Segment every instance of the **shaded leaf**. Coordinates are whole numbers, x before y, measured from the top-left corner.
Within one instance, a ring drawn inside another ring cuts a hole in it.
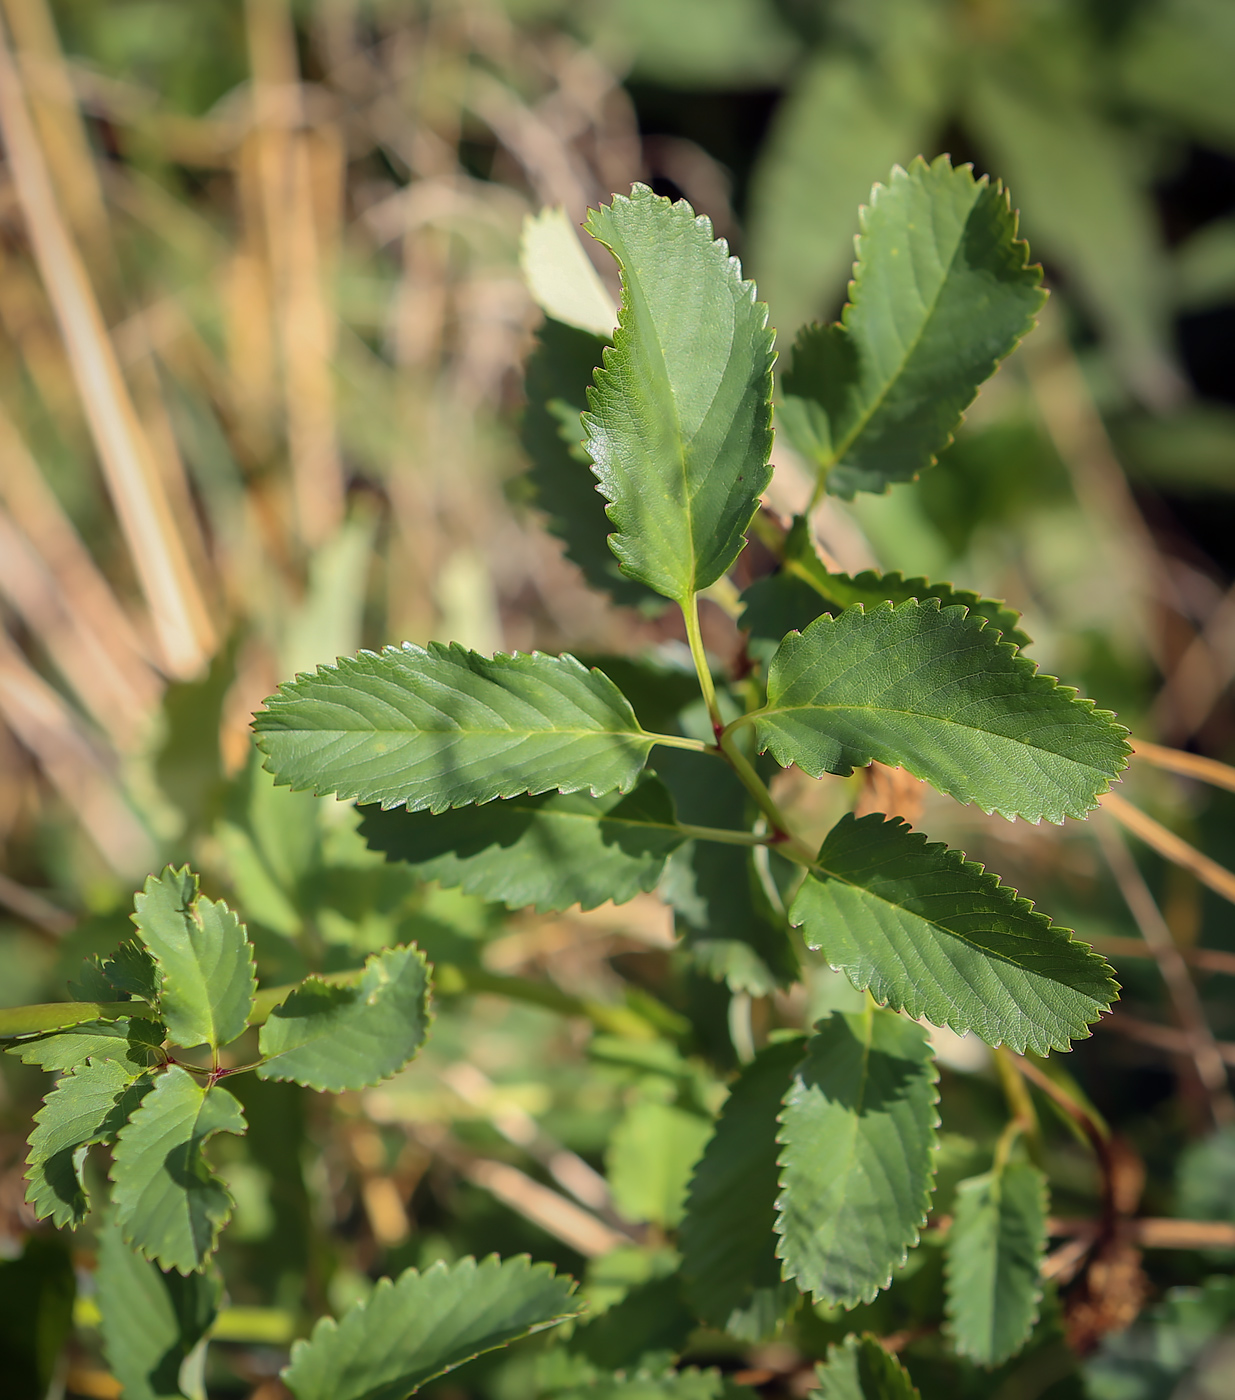
[[[33,1040],[19,1042],[7,1048],[7,1053],[18,1056],[24,1063],[37,1065],[48,1071],[69,1071],[89,1059],[96,1063],[107,1060],[114,1061],[125,1068],[130,1077],[137,1077],[146,1069],[162,1062],[161,1046],[165,1037],[165,1029],[161,1023],[145,1018],[122,1018],[112,1022],[86,1022],[68,1031],[45,1035]]]
[[[811,539],[808,520],[801,516],[796,517],[784,543],[782,564],[775,574],[751,584],[741,595],[744,608],[740,625],[751,632],[752,652],[767,658],[790,630],[801,631],[824,612],[834,616],[857,603],[869,608],[887,600],[897,605],[909,599],[939,598],[941,608],[961,604],[999,630],[1006,640],[1020,647],[1030,644],[1030,638],[1019,626],[1020,614],[1003,603],[945,583],[933,584],[923,578],[905,578],[899,573],[880,574],[869,569],[855,576],[830,572],[819,557]]]
[[[759,1392],[737,1384],[728,1376],[716,1369],[699,1369],[691,1367],[658,1374],[643,1372],[598,1377],[585,1387],[560,1392],[558,1400],[752,1400]]]
[[[149,876],[143,891],[136,896],[134,919],[143,941],[158,965],[160,975],[159,1010],[172,1043],[186,1048],[206,1044],[215,1049],[237,1038],[245,1030],[256,986],[253,954],[243,925],[225,904],[200,896],[197,876],[186,866],[176,871],[169,865],[159,877]]]
[[[125,1066],[112,1058],[83,1066],[60,1079],[35,1117],[36,1125],[28,1141],[26,1198],[37,1216],[59,1226],[80,1224],[88,1211],[88,1202],[81,1169],[87,1146],[109,1140],[117,1134],[151,1088],[149,1080],[135,1082]]]
[[[1028,1162],[1009,1162],[984,1175],[959,1183],[954,1205],[954,1217],[947,1239],[947,1311],[957,1351],[986,1366],[997,1366],[1021,1349],[1033,1329],[1042,1292],[1041,1265],[1047,1242],[1047,1188],[1044,1173]]]
[[[162,1073],[117,1138],[111,1170],[115,1216],[127,1243],[165,1268],[187,1273],[201,1268],[215,1248],[219,1232],[231,1215],[231,1196],[204,1159],[203,1146],[218,1131],[242,1134],[248,1125],[236,1099],[221,1086],[200,1086],[185,1069],[175,1066]]]
[[[654,741],[641,730],[627,701],[609,679],[568,656],[499,653],[491,659],[454,644],[431,643],[427,649],[408,644],[376,654],[365,652],[284,684],[253,718],[259,744],[278,783],[369,803],[435,811],[529,793],[630,791]]]
[[[259,1044],[263,1059],[256,1072],[261,1079],[293,1080],[314,1089],[338,1092],[372,1085],[398,1071],[412,1059],[423,1043],[428,1029],[428,969],[423,955],[415,947],[396,947],[370,957],[358,982],[340,987],[312,977],[303,982],[273,1011],[261,1028]]]
[[[770,477],[772,332],[767,326],[767,313],[722,240],[713,241],[711,224],[683,201],[673,204],[637,184],[630,195],[590,213],[586,227],[617,258],[624,286],[619,326],[588,396],[587,443],[615,531],[609,541],[626,574],[681,604],[725,573],[745,544],[744,533]]]
[[[534,907],[538,912],[563,910],[575,905],[589,910],[610,900],[619,905],[656,886],[668,855],[686,839],[678,829],[670,794],[659,780],[649,775],[626,797],[613,792],[597,798],[583,793],[522,796],[436,814],[399,809],[363,808],[359,831],[371,848],[385,852],[388,859],[407,862],[421,878],[504,903],[510,908]]]
[[[857,819],[846,813],[828,835],[790,910],[791,923],[802,928],[808,946],[821,950],[828,963],[880,1002],[961,1033],[974,1031],[991,1045],[1005,1043],[1020,1054],[1027,1046],[1040,1055],[1069,1046],[1115,999],[1118,988],[1105,961],[977,863],[913,830],[900,819],[873,814]]]
[[[850,499],[857,490],[884,492],[891,483],[914,480],[946,447],[978,389],[1029,330],[1046,296],[1040,287],[1041,268],[1027,266],[1028,245],[1016,239],[1016,220],[1002,186],[974,179],[971,167],[953,168],[945,155],[928,165],[919,156],[906,171],[896,166],[888,186],[876,185],[869,207],[862,210],[857,264],[841,323],[807,326],[799,333],[782,380],[781,423],[797,449],[818,468],[831,492]]]
[[[818,1300],[846,1306],[871,1301],[905,1259],[908,1247],[917,1243],[932,1189],[936,1131],[936,1077],[926,1031],[893,1012],[871,1008],[858,1014],[835,1013],[822,1021],[793,1077],[781,1117],[781,1192],[777,1202],[777,1252],[786,1274]]]
[[[571,1352],[581,1355],[601,1370],[630,1372],[661,1369],[682,1352],[695,1328],[694,1318],[681,1297],[681,1280],[677,1273],[636,1284],[624,1298],[602,1314],[577,1328],[568,1344]]]
[[[821,616],[801,634],[789,633],[768,668],[768,706],[753,715],[761,748],[769,749],[783,766],[795,763],[815,778],[826,772],[846,775],[873,759],[905,769],[951,796],[1005,816],[1060,822],[1067,816],[1083,817],[1127,762],[1126,732],[1109,714],[1042,673],[981,619],[929,599]]]
[[[382,1278],[369,1298],[350,1309],[339,1321],[319,1319],[309,1339],[296,1342],[281,1378],[299,1400],[402,1400],[428,1382],[476,1356],[553,1325],[579,1313],[572,1279],[556,1276],[549,1264],[532,1265],[525,1255],[503,1261],[491,1255],[479,1264],[468,1257],[451,1266],[439,1263],[422,1274],[410,1268],[395,1281]]]
[[[817,1368],[819,1388],[811,1393],[811,1400],[918,1400],[918,1392],[912,1383],[909,1374],[896,1358],[884,1349],[876,1338],[870,1334],[859,1337],[850,1333],[841,1344],[829,1347],[827,1360]]]
[[[5,1400],[47,1400],[47,1396],[62,1394],[62,1383],[55,1386],[62,1349],[71,1336],[76,1285],[72,1259],[64,1239],[31,1234],[26,1236],[21,1257],[0,1259],[0,1375]]]
[[[151,954],[134,940],[125,940],[114,955],[103,963],[103,975],[119,997],[130,996],[154,1005],[159,997],[160,985],[157,966]]]
[[[109,1221],[100,1229],[96,1292],[102,1319],[103,1346],[111,1370],[124,1389],[124,1400],[173,1400],[184,1395],[179,1383],[180,1367],[211,1326],[217,1314],[222,1294],[222,1279],[212,1270],[183,1276],[174,1272],[166,1273],[136,1254],[124,1243],[119,1228]]]
[[[751,1343],[768,1339],[796,1306],[801,1295],[793,1282],[782,1282],[774,1231],[778,1185],[777,1120],[783,1098],[804,1052],[804,1041],[795,1038],[764,1048],[734,1083],[692,1179],[680,1235],[687,1298],[703,1321]]]

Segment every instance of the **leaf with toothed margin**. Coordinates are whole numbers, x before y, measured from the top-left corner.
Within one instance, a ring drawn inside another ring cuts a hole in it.
[[[55,1226],[76,1225],[84,1219],[89,1207],[82,1171],[86,1147],[113,1139],[151,1088],[150,1079],[136,1081],[118,1061],[110,1059],[86,1065],[60,1079],[35,1117],[36,1126],[29,1139],[26,1198],[38,1219],[49,1219]]]
[[[860,606],[817,618],[803,633],[789,633],[768,666],[767,706],[751,715],[761,749],[768,749],[784,767],[794,763],[815,778],[826,772],[845,775],[873,760],[900,767],[962,802],[974,802],[985,811],[1058,823],[1091,810],[1129,759],[1127,731],[1108,713],[1043,673],[981,619],[958,607],[941,608],[937,599],[909,600],[895,607],[884,603],[868,613]]]
[[[850,499],[858,490],[884,492],[891,483],[913,481],[946,447],[978,389],[1030,329],[1045,300],[1040,267],[1028,265],[1028,246],[1016,237],[1017,221],[1002,185],[974,178],[971,166],[953,167],[945,154],[929,165],[919,157],[874,189],[870,205],[862,210],[854,276],[841,323],[807,326],[799,333],[783,377],[779,421],[794,444],[819,470],[830,492]]]
[[[790,919],[833,968],[844,972],[859,990],[869,989],[877,1001],[961,1033],[972,1031],[991,1044],[1045,1056],[1051,1048],[1066,1050],[1116,999],[1118,987],[1106,962],[978,864],[913,830],[900,819],[873,814],[857,819],[846,813],[827,836],[790,909]]]
[[[574,1283],[569,1277],[556,1275],[549,1264],[532,1264],[526,1255],[500,1261],[495,1254],[478,1263],[469,1256],[450,1266],[439,1262],[422,1274],[409,1268],[395,1280],[381,1278],[369,1298],[353,1306],[340,1320],[320,1319],[308,1340],[297,1341],[281,1378],[298,1400],[403,1400],[425,1384],[473,1358],[577,1315],[581,1309],[573,1295]]]
[[[67,1031],[47,1034],[33,1040],[21,1041],[7,1048],[6,1053],[18,1056],[24,1063],[37,1065],[48,1071],[69,1071],[89,1059],[96,1063],[107,1060],[119,1063],[132,1079],[165,1059],[160,1049],[165,1038],[165,1027],[159,1022],[144,1018],[122,1018],[112,1022],[85,1022]]]
[[[147,1258],[183,1274],[200,1270],[214,1251],[219,1233],[230,1217],[233,1203],[224,1185],[207,1164],[202,1148],[218,1131],[243,1134],[248,1126],[238,1101],[220,1085],[199,1085],[186,1070],[176,1065],[162,1073],[118,1137],[112,1160],[113,1208],[126,1241]]]
[[[548,791],[628,792],[636,781],[654,741],[640,727],[629,703],[609,678],[568,656],[513,653],[486,657],[454,644],[411,645],[364,653],[286,682],[253,718],[258,745],[278,783],[369,803],[433,811]]]
[[[861,1013],[834,1013],[819,1024],[785,1096],[779,1138],[782,1147],[776,1229],[783,1272],[817,1300],[847,1307],[872,1300],[889,1282],[919,1238],[933,1188],[937,1117],[936,1075],[926,1031],[896,1013],[871,1007]]]
[[[359,981],[341,987],[310,977],[293,990],[281,1005],[275,1007],[261,1029],[259,1043],[262,1060],[255,1073],[262,1079],[291,1080],[315,1089],[337,1092],[370,1086],[402,1069],[417,1053],[427,1036],[429,979],[425,957],[414,947],[395,947],[369,957]]]
[[[872,1334],[858,1336],[850,1333],[841,1344],[829,1346],[827,1360],[816,1368],[820,1387],[811,1393],[807,1400],[919,1400],[919,1392],[913,1385],[909,1374],[896,1357],[886,1350]]]
[[[1031,640],[1019,625],[1021,615],[1001,602],[945,583],[931,583],[924,578],[905,578],[898,572],[883,574],[868,570],[855,576],[829,571],[817,554],[806,518],[796,517],[783,543],[781,564],[777,572],[750,585],[742,594],[744,609],[739,625],[750,632],[750,652],[766,660],[789,631],[801,631],[824,612],[835,616],[847,608],[860,603],[869,608],[885,601],[898,604],[910,599],[938,598],[941,608],[961,604],[999,630],[1007,641],[1026,647]]]
[[[620,268],[623,291],[618,327],[588,396],[587,443],[614,530],[608,541],[625,575],[686,606],[694,593],[721,578],[745,545],[744,533],[770,478],[773,331],[767,327],[767,313],[723,240],[714,240],[711,224],[682,201],[673,203],[637,183],[630,194],[589,213],[586,230],[612,252]]]

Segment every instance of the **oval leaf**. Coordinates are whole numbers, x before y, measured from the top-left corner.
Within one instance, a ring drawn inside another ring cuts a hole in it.
[[[809,1400],[918,1400],[919,1393],[912,1383],[909,1374],[896,1358],[884,1349],[874,1336],[867,1334],[860,1337],[850,1334],[842,1344],[829,1347],[827,1361],[816,1368],[820,1387],[811,1393]]]

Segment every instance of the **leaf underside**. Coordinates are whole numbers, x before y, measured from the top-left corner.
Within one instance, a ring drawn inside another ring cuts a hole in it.
[[[243,925],[225,904],[200,896],[197,877],[186,867],[176,870],[168,866],[159,877],[150,876],[135,900],[134,922],[160,973],[159,1010],[172,1043],[186,1048],[206,1044],[214,1048],[230,1043],[245,1031],[256,987],[252,948]]]
[[[834,615],[859,603],[869,608],[885,601],[898,604],[910,599],[938,598],[941,608],[961,604],[974,614],[983,617],[1009,641],[1018,646],[1027,646],[1031,640],[1019,625],[1021,615],[1001,602],[945,583],[934,584],[923,578],[905,578],[899,573],[880,574],[869,569],[855,576],[830,572],[816,553],[806,518],[798,516],[785,539],[781,566],[775,574],[751,584],[741,595],[744,608],[740,625],[751,633],[751,653],[767,658],[789,631],[801,631],[824,612]]]
[[[692,1180],[680,1236],[686,1296],[702,1320],[745,1341],[758,1342],[769,1338],[797,1305],[800,1295],[795,1283],[782,1281],[774,1231],[778,1185],[777,1115],[804,1050],[804,1042],[795,1039],[764,1048],[736,1079]]]
[[[816,1368],[820,1387],[811,1394],[810,1400],[918,1400],[919,1393],[912,1383],[909,1374],[896,1357],[887,1352],[874,1336],[867,1334],[859,1337],[850,1333],[841,1344],[829,1347],[827,1360]]]
[[[581,1309],[572,1297],[573,1281],[556,1275],[548,1264],[532,1265],[525,1255],[503,1261],[492,1255],[478,1264],[468,1257],[451,1266],[439,1263],[422,1274],[411,1268],[394,1281],[383,1277],[367,1300],[356,1305],[339,1320],[320,1319],[309,1339],[294,1343],[290,1365],[280,1375],[297,1400],[402,1400],[428,1381],[481,1354],[576,1315]]]
[[[274,1009],[260,1031],[259,1047],[263,1059],[256,1072],[261,1079],[291,1080],[315,1089],[336,1092],[370,1086],[403,1068],[423,1045],[428,1027],[429,972],[423,955],[415,947],[395,947],[369,957],[358,983],[339,987],[315,978],[308,978]]]
[[[590,213],[586,228],[617,258],[624,286],[619,324],[588,397],[587,444],[614,529],[610,544],[626,575],[683,604],[726,572],[744,545],[744,533],[770,477],[772,332],[767,326],[767,313],[722,240],[713,241],[711,225],[682,200],[675,204],[636,184],[631,194]]]
[[[113,1206],[125,1240],[145,1257],[183,1274],[201,1269],[215,1249],[218,1234],[231,1215],[232,1203],[227,1190],[207,1164],[202,1147],[216,1132],[244,1133],[247,1125],[238,1101],[222,1087],[199,1085],[186,1070],[176,1065],[161,1074],[118,1137],[112,1160]]]
[[[258,742],[278,783],[367,803],[432,811],[547,791],[629,792],[645,763],[652,741],[640,728],[627,701],[607,677],[570,657],[515,653],[488,658],[459,646],[432,643],[425,649],[410,643],[378,653],[364,652],[286,683],[253,718]]]
[[[959,607],[940,608],[938,600],[909,600],[895,607],[884,603],[870,612],[854,606],[834,618],[824,614],[800,634],[788,634],[769,666],[767,707],[754,716],[761,749],[769,749],[784,767],[795,763],[814,778],[826,772],[845,775],[873,760],[904,768],[949,795],[1000,815],[1056,822],[1086,814],[1128,761],[1126,731],[1107,713],[1043,673],[984,622]]]
[[[848,1307],[872,1300],[905,1261],[908,1248],[917,1243],[933,1187],[937,1116],[936,1075],[925,1030],[891,1011],[872,1009],[856,1014],[834,1013],[821,1023],[794,1075],[781,1116],[780,1196],[777,1201],[777,1251],[785,1272],[817,1300]]]
[[[659,779],[646,775],[631,793],[593,797],[585,793],[522,796],[436,814],[363,807],[359,833],[371,847],[411,866],[422,879],[505,903],[510,909],[532,906],[537,912],[560,911],[576,905],[589,910],[609,900],[619,905],[656,886],[668,856],[684,839],[676,824],[671,796]]]
[[[875,186],[870,206],[863,210],[854,279],[841,323],[808,326],[800,333],[782,381],[784,397],[779,418],[795,446],[825,474],[830,492],[850,499],[857,490],[884,492],[891,483],[913,480],[945,448],[978,389],[1030,328],[1045,299],[1039,267],[1028,265],[1028,245],[1016,238],[1016,219],[1002,185],[974,179],[971,167],[953,168],[945,155],[929,164],[917,157],[907,171],[896,167],[888,186]]]
[[[1114,1001],[1118,988],[1105,961],[976,863],[910,829],[902,820],[874,814],[858,819],[847,813],[828,835],[791,908],[790,921],[802,929],[807,943],[879,1002],[962,1033],[973,1031],[989,1043],[1044,1055],[1052,1048],[1064,1050]]]
[[[1028,1162],[1009,1162],[999,1169],[959,1184],[947,1244],[947,1312],[957,1351],[984,1366],[996,1366],[1015,1354],[1027,1340],[1037,1318],[1041,1292],[1041,1265],[1047,1242],[1047,1188],[1044,1173]]]

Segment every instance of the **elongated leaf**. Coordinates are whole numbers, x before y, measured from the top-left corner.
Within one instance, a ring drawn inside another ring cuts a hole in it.
[[[1044,1055],[1090,1033],[1087,1028],[1115,999],[1118,989],[1107,963],[975,862],[913,830],[900,819],[874,814],[858,819],[847,813],[828,835],[791,908],[790,921],[803,929],[806,942],[879,1002],[962,1033],[972,1030],[988,1042]]]
[[[101,1315],[104,1350],[111,1370],[123,1387],[124,1400],[176,1400],[184,1394],[178,1382],[182,1364],[209,1329],[217,1314],[222,1292],[222,1279],[212,1271],[182,1275],[161,1272],[158,1267],[134,1253],[123,1241],[119,1228],[109,1220],[100,1230],[96,1291]]]
[[[63,1393],[62,1351],[72,1333],[76,1283],[72,1257],[65,1238],[28,1233],[20,1256],[0,1259],[0,1379],[5,1400],[43,1400]]]
[[[818,1300],[846,1306],[871,1301],[905,1259],[908,1247],[917,1243],[933,1186],[933,1162],[936,1145],[936,1077],[925,1030],[894,1013],[872,1008],[857,1014],[834,1013],[819,1024],[785,1098],[781,1122],[781,1193],[777,1201],[777,1250],[786,1274]]]
[[[369,1300],[356,1305],[339,1320],[321,1319],[308,1341],[297,1341],[282,1379],[299,1400],[402,1400],[430,1380],[479,1355],[572,1317],[581,1310],[572,1296],[574,1283],[545,1264],[532,1265],[525,1255],[504,1261],[491,1255],[479,1264],[468,1257],[449,1267],[439,1263],[422,1274],[410,1268],[395,1281],[381,1278]]]
[[[646,609],[665,606],[661,597],[636,580],[624,577],[607,541],[611,527],[590,460],[583,447],[584,431],[582,418],[587,392],[609,340],[549,319],[540,328],[535,349],[527,364],[525,379],[527,403],[521,426],[521,443],[531,463],[529,478],[537,493],[537,505],[546,513],[548,529],[565,543],[567,557],[579,567],[591,587],[608,593],[618,603]]]
[[[864,1335],[860,1337],[850,1334],[841,1344],[829,1347],[827,1361],[816,1368],[820,1387],[811,1394],[810,1400],[918,1400],[919,1393],[913,1385],[909,1374],[896,1358],[885,1350],[874,1336]]]
[[[499,653],[491,659],[457,646],[433,643],[426,649],[408,644],[376,654],[366,652],[285,684],[253,718],[259,744],[278,783],[369,803],[434,811],[528,793],[629,791],[646,761],[653,740],[641,730],[628,703],[606,675],[585,669],[574,657]]]
[[[563,207],[556,206],[525,217],[520,244],[520,265],[529,291],[548,317],[607,341],[617,323],[617,307],[586,254],[576,228],[568,218]]]
[[[523,796],[437,814],[366,808],[359,830],[371,848],[383,851],[388,859],[406,861],[423,878],[517,908],[533,906],[539,913],[578,905],[588,910],[610,900],[619,905],[656,886],[668,855],[686,839],[678,829],[669,792],[658,779],[648,776],[625,798],[615,793],[593,798],[586,794]]]
[[[70,1070],[90,1059],[96,1064],[105,1060],[116,1061],[133,1079],[163,1059],[159,1049],[165,1037],[165,1029],[161,1023],[145,1018],[122,1018],[113,1022],[86,1022],[66,1032],[49,1034],[30,1041],[22,1041],[8,1048],[7,1053],[17,1055],[24,1063],[37,1065],[49,1071]]]
[[[609,542],[627,575],[682,604],[725,573],[744,545],[744,533],[770,477],[772,332],[767,326],[767,308],[754,300],[754,283],[744,282],[724,240],[713,241],[711,225],[683,201],[673,204],[636,184],[630,197],[616,196],[612,204],[590,212],[586,229],[614,254],[622,273],[623,294],[619,325],[588,398],[587,443],[615,531]]]
[[[59,1080],[35,1118],[36,1125],[29,1139],[26,1176],[27,1181],[26,1200],[33,1206],[36,1216],[59,1226],[80,1224],[89,1209],[81,1167],[87,1146],[109,1140],[118,1133],[150,1088],[149,1080],[135,1082],[124,1066],[113,1058],[86,1065]]]
[[[256,986],[252,949],[243,926],[226,905],[200,896],[197,876],[186,866],[177,871],[168,866],[160,877],[148,876],[143,893],[136,895],[134,919],[144,943],[156,961],[160,974],[159,1010],[172,1043],[186,1048],[204,1044],[216,1048],[237,1038],[245,1030]]]
[[[794,1282],[782,1282],[774,1231],[778,1182],[777,1121],[781,1103],[804,1052],[804,1043],[797,1038],[767,1047],[745,1068],[733,1086],[691,1182],[680,1238],[687,1298],[703,1321],[751,1343],[767,1339],[790,1314],[801,1296]]]
[[[742,594],[744,609],[740,624],[751,632],[752,650],[769,655],[790,630],[801,631],[824,612],[834,616],[857,603],[870,608],[885,600],[897,605],[909,599],[939,598],[941,608],[961,604],[999,630],[1007,641],[1023,647],[1031,641],[1019,625],[1021,615],[1001,602],[945,583],[934,584],[923,578],[905,578],[898,572],[883,574],[867,570],[855,576],[830,572],[817,555],[805,517],[798,516],[786,538],[782,565],[776,573],[751,585]]]
[[[204,1159],[203,1146],[218,1131],[242,1134],[248,1126],[236,1098],[219,1086],[204,1087],[178,1065],[162,1073],[117,1138],[111,1170],[113,1207],[126,1242],[163,1267],[185,1273],[201,1269],[215,1248],[219,1231],[231,1215],[231,1196]]]
[[[870,207],[863,210],[854,280],[841,323],[806,327],[799,335],[781,382],[784,394],[780,418],[795,446],[825,474],[829,491],[848,498],[859,490],[882,492],[892,483],[913,480],[945,448],[978,389],[1030,328],[1044,300],[1040,268],[1027,266],[1027,245],[1016,239],[1016,220],[1002,186],[974,180],[971,167],[953,168],[945,155],[928,165],[919,157],[906,170],[895,168],[889,186],[876,186]]]
[[[1042,1289],[1040,1271],[1047,1240],[1047,1187],[1043,1172],[1028,1162],[1010,1162],[984,1175],[961,1182],[957,1189],[953,1222],[947,1238],[947,1310],[957,1350],[982,1365],[996,1366],[1014,1355],[1027,1340],[1037,1318]]]
[[[688,1108],[669,1101],[649,1085],[630,1104],[611,1135],[606,1155],[606,1171],[617,1210],[629,1219],[669,1228],[677,1225],[682,1218],[690,1175],[711,1132],[710,1120]]]
[[[1089,811],[1127,761],[1126,731],[1106,712],[1044,675],[981,619],[931,599],[819,617],[802,634],[788,634],[769,666],[767,708],[754,714],[759,741],[784,766],[794,763],[816,778],[825,772],[846,774],[874,759],[906,770],[963,802],[975,802],[985,811],[1058,823]]]
[[[337,1092],[372,1085],[398,1071],[412,1059],[423,1043],[428,1029],[428,969],[423,955],[415,947],[398,947],[370,957],[358,983],[341,988],[310,977],[277,1006],[262,1027],[259,1044],[263,1060],[256,1072],[261,1079],[293,1080],[316,1089]]]

